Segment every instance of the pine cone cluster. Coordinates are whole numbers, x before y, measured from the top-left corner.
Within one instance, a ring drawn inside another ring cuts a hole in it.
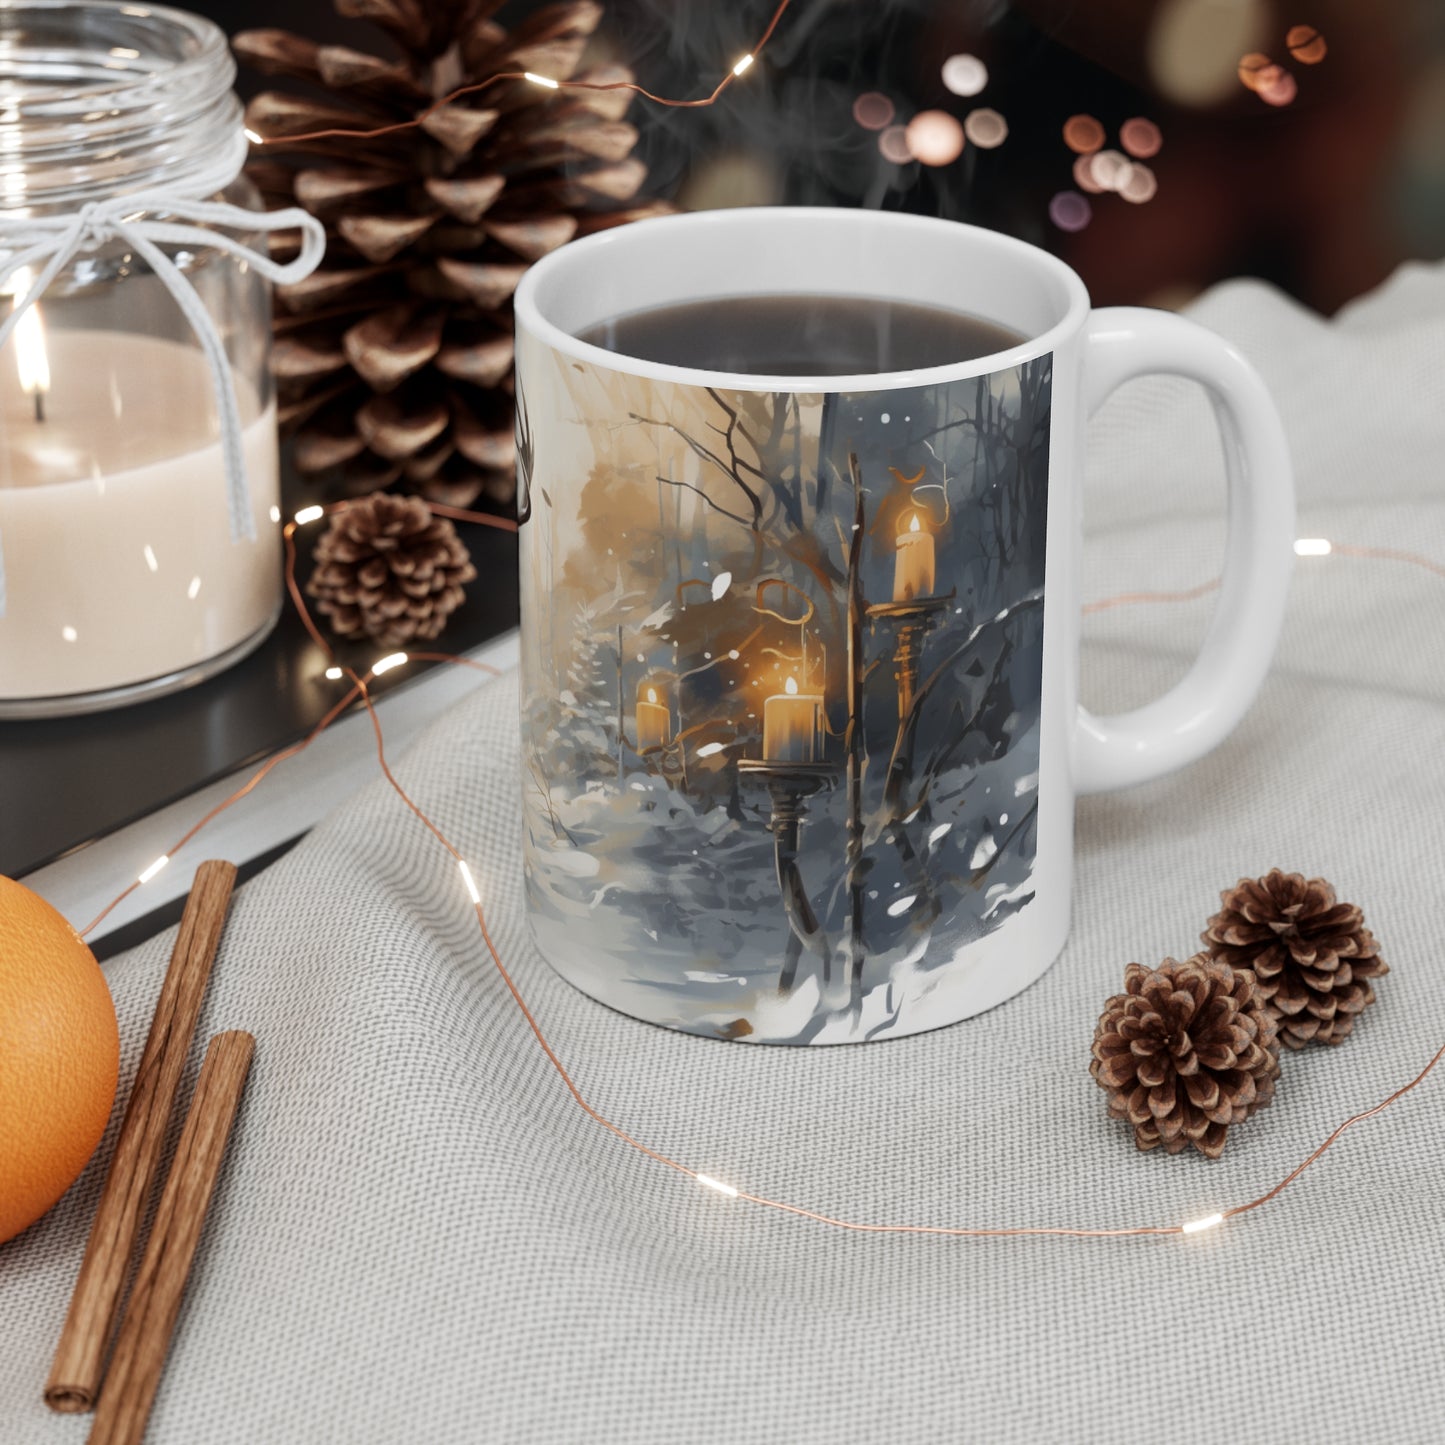
[[[446,94],[504,71],[604,82],[631,80],[624,66],[602,62],[577,74],[603,9],[595,0],[575,0],[541,9],[509,31],[491,18],[499,0],[333,0],[340,15],[377,24],[396,53],[390,59],[272,29],[242,32],[233,42],[240,58],[262,72],[308,83],[308,94],[266,92],[249,103],[246,123],[267,142],[247,171],[271,205],[299,204],[325,223],[328,257],[311,277],[279,290],[274,359],[284,429],[295,437],[295,462],[303,475],[339,478],[342,491],[356,496],[399,483],[434,500],[467,507],[479,497],[504,505],[514,496],[512,293],[529,264],[575,236],[668,208],[631,204],[646,174],[633,152],[638,133],[623,118],[632,97],[628,91],[559,91],[507,80],[431,111],[419,125],[376,136],[288,142],[287,137],[323,129],[372,129],[415,119]]]
[[[1221,895],[1222,908],[1209,922],[1201,938],[1212,958],[1233,967],[1253,970],[1259,992],[1279,1026],[1282,1042],[1296,1051],[1311,1042],[1336,1045],[1351,1034],[1356,1016],[1376,998],[1369,980],[1389,972],[1359,907],[1339,902],[1329,882],[1275,869],[1260,879],[1244,879]]]
[[[1109,1114],[1132,1124],[1136,1145],[1143,1152],[1160,1147],[1172,1155],[1190,1146],[1211,1159],[1223,1152],[1228,1129],[1271,1103],[1280,1066],[1276,1028],[1250,972],[1234,970],[1201,954],[1182,962],[1167,958],[1154,970],[1132,962],[1125,971],[1125,992],[1109,999],[1096,1027],[1090,1070],[1098,1084],[1109,1092]]]
[[[465,547],[450,521],[434,516],[423,500],[380,493],[351,503],[336,512],[314,548],[315,567],[306,589],[341,638],[364,636],[386,646],[402,646],[416,639],[433,639],[439,635],[448,617],[464,599],[464,585],[477,576]]]

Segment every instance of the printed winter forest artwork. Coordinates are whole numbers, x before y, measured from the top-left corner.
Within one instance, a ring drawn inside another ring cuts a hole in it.
[[[1037,798],[1051,358],[945,385],[851,395],[724,391],[665,383],[581,364],[530,342],[520,374],[519,449],[522,494],[524,827],[528,904],[541,951],[582,990],[632,1015],[701,1033],[753,1041],[824,1042],[906,1031],[933,973],[1031,903]]]

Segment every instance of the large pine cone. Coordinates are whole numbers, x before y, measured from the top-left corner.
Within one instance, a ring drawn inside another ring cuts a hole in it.
[[[438,637],[448,617],[464,599],[464,584],[477,576],[466,549],[450,521],[433,516],[424,500],[380,494],[350,503],[333,514],[327,531],[318,539],[314,550],[315,568],[306,588],[340,638],[365,636],[385,646],[401,646],[416,640]]]
[[[279,291],[274,360],[284,429],[295,436],[295,463],[305,475],[340,478],[340,490],[356,496],[401,482],[433,499],[467,507],[480,495],[504,505],[514,497],[512,294],[528,264],[575,236],[668,208],[657,205],[626,208],[646,176],[643,162],[631,156],[638,134],[625,120],[630,91],[555,91],[523,81],[500,82],[434,111],[421,125],[377,137],[288,142],[287,137],[326,128],[369,129],[414,118],[447,93],[500,72],[529,70],[559,79],[630,81],[626,68],[601,63],[576,75],[603,8],[594,0],[576,0],[539,10],[510,32],[489,18],[496,0],[333,0],[341,16],[372,21],[387,33],[397,56],[384,58],[274,30],[243,31],[233,42],[240,58],[261,71],[311,83],[312,95],[265,93],[249,103],[246,122],[268,142],[247,170],[271,204],[299,204],[322,220],[329,234],[326,261],[311,277]]]
[[[1137,1148],[1147,1152],[1161,1145],[1172,1155],[1191,1145],[1209,1158],[1217,1158],[1225,1146],[1227,1130],[1271,1102],[1279,1069],[1277,1032],[1249,971],[1235,971],[1200,954],[1182,963],[1167,957],[1154,971],[1132,962],[1125,972],[1125,993],[1110,998],[1097,1024],[1090,1070],[1097,1083],[1109,1093],[1109,1114],[1132,1124]]]
[[[1333,887],[1323,878],[1310,879],[1276,869],[1261,879],[1244,879],[1221,895],[1222,908],[1209,922],[1202,938],[1211,957],[1255,973],[1260,993],[1278,1023],[1282,1042],[1296,1050],[1311,1042],[1336,1045],[1351,1034],[1356,1016],[1376,998],[1369,980],[1389,972],[1358,906],[1338,902]]]

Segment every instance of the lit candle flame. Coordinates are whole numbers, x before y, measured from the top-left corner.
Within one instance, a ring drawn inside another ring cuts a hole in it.
[[[796,695],[798,692],[798,685],[796,681],[793,677],[789,677],[786,681],[785,686],[786,693],[790,695]]]
[[[655,687],[649,686],[647,689],[647,702],[651,704],[656,704],[658,699]]]
[[[909,531],[916,533],[921,530],[920,521],[918,516],[915,512],[911,517]]]
[[[34,399],[37,419],[44,419],[44,398],[50,388],[51,380],[41,311],[38,303],[30,306],[19,319],[13,335],[19,379],[23,393]],[[9,292],[17,301],[29,293],[34,280],[29,267],[22,267],[12,276]]]

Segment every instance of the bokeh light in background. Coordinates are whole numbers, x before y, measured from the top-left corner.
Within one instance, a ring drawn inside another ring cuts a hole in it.
[[[996,109],[981,107],[972,111],[964,118],[963,129],[968,142],[981,149],[993,149],[1001,146],[1008,136],[1008,126],[1004,117]]]
[[[908,152],[922,164],[937,167],[949,165],[959,157],[965,145],[964,127],[954,116],[944,110],[925,110],[914,116],[905,129],[905,139]]]
[[[1158,126],[1151,121],[1140,116],[1124,120],[1119,132],[1120,144],[1127,154],[1137,159],[1148,159],[1158,154],[1162,146],[1162,136]]]
[[[1098,150],[1104,143],[1106,136],[1104,128],[1098,120],[1092,116],[1084,114],[1077,114],[1070,117],[1063,125],[1063,137],[1066,145],[1072,150],[1081,155],[1086,155]]]
[[[1406,256],[1438,257],[1445,249],[1445,0],[855,0],[795,0],[757,64],[711,108],[676,113],[634,103],[624,120],[640,132],[638,155],[650,167],[646,191],[692,206],[757,203],[857,206],[947,217],[1003,231],[1053,250],[1080,271],[1099,304],[1178,303],[1227,275],[1260,275],[1325,313],[1380,281]],[[627,63],[647,86],[665,94],[703,95],[768,22],[776,0],[666,6],[659,0],[606,0],[593,63]],[[234,24],[301,24],[294,11],[307,6],[307,31],[323,43],[347,43],[346,26],[327,32],[332,0],[229,0]],[[943,111],[963,129],[948,136],[919,115]],[[512,0],[508,13],[534,14],[549,0]]]
[[[988,84],[988,71],[983,62],[971,54],[956,54],[948,58],[942,66],[941,77],[945,88],[955,95],[969,97],[979,94]]]
[[[1297,82],[1292,74],[1280,66],[1271,66],[1258,77],[1255,89],[1260,99],[1273,106],[1282,107],[1291,104],[1297,96]]]
[[[1121,189],[1126,184],[1133,167],[1124,154],[1112,148],[1098,151],[1089,158],[1089,173],[1095,185],[1102,191],[1112,191]]]
[[[733,151],[713,157],[693,168],[676,196],[677,205],[686,210],[709,210],[780,203],[784,194],[784,185],[768,154],[749,151]]]
[[[897,164],[905,164],[913,159],[905,126],[892,125],[883,130],[878,137],[878,149],[886,159]]]
[[[1309,65],[1316,64],[1323,60],[1327,53],[1327,46],[1323,36],[1312,25],[1295,25],[1287,32],[1286,43],[1293,58],[1300,63]]]
[[[1250,90],[1256,90],[1260,78],[1264,73],[1278,69],[1267,54],[1259,52],[1249,52],[1241,57],[1237,69],[1237,76],[1240,83]]]
[[[1158,184],[1155,174],[1151,168],[1141,162],[1135,162],[1129,166],[1128,173],[1116,187],[1119,193],[1125,200],[1135,204],[1143,204],[1153,199],[1157,192]]]
[[[1075,185],[1082,191],[1092,194],[1099,194],[1105,189],[1095,181],[1092,174],[1092,164],[1093,158],[1091,154],[1078,155],[1073,164],[1073,177]]]
[[[1067,190],[1055,194],[1049,205],[1049,216],[1055,226],[1066,232],[1077,232],[1083,230],[1089,223],[1092,217],[1092,208],[1087,198],[1078,192]]]
[[[859,95],[852,104],[852,115],[857,124],[867,130],[881,131],[891,123],[895,114],[894,102],[887,96],[875,91]]]
[[[1236,83],[1240,55],[1262,48],[1272,21],[1271,7],[1257,0],[1161,0],[1155,8],[1146,43],[1148,72],[1161,94],[1178,105],[1197,108],[1211,106],[1227,97]]]

